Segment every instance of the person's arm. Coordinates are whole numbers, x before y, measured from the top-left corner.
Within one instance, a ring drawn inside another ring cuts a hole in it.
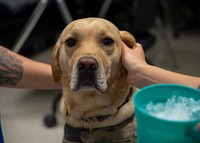
[[[60,88],[60,84],[59,83],[55,83],[52,77],[52,73],[50,65],[39,62],[29,59],[11,51],[6,48],[2,46],[0,46],[0,86],[7,87],[23,88],[40,89],[53,89]]]
[[[139,88],[143,87],[147,85],[155,84],[160,83],[169,83],[180,84],[196,88],[200,85],[200,77],[196,77],[182,74],[173,72],[154,66],[147,64],[142,46],[141,45],[137,43],[136,48],[134,49],[130,49],[125,45],[123,46],[122,51],[122,60],[124,65],[128,72],[127,80],[129,84],[130,84]]]
[[[122,48],[122,61],[124,65],[128,72],[127,81],[130,85],[140,88],[148,85],[160,83],[167,83],[180,84],[188,86],[195,88],[199,88],[200,86],[200,77],[195,77],[177,73],[166,70],[163,69],[155,66],[148,65],[145,59],[145,55],[141,45],[137,43],[136,48],[133,49],[129,49],[124,43],[124,46]],[[197,129],[199,130],[200,133],[200,123],[198,123],[197,125]]]

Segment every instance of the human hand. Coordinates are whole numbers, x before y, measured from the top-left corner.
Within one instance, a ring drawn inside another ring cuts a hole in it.
[[[141,44],[137,43],[136,42],[136,46],[132,49],[128,48],[123,42],[122,51],[122,62],[124,66],[127,70],[128,71],[127,82],[131,85],[138,87],[140,85],[135,85],[138,83],[133,81],[137,80],[135,78],[136,76],[134,75],[139,74],[140,65],[141,66],[148,65],[145,59],[145,55],[142,47]]]

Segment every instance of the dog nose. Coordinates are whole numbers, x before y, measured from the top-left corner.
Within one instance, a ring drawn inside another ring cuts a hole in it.
[[[79,59],[78,64],[78,70],[89,70],[96,71],[98,67],[98,63],[96,59],[92,57],[83,57]]]

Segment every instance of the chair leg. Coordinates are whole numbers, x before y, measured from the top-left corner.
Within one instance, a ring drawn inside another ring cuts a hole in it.
[[[13,50],[15,52],[19,52],[22,47],[30,34],[35,26],[39,20],[40,18],[47,6],[50,1],[51,0],[40,0],[37,5],[28,21],[22,31],[18,39],[17,40],[16,44],[14,45]],[[73,20],[68,8],[64,0],[56,0],[56,2],[61,13],[65,23],[67,24]]]
[[[59,103],[60,103],[60,101],[62,94],[59,94],[58,96],[57,94],[53,101],[52,109],[52,113],[45,116],[44,119],[44,124],[48,127],[52,127],[56,126],[57,122],[56,115]]]
[[[49,0],[40,0],[37,5],[28,21],[22,31],[19,37],[19,38],[14,46],[13,51],[15,52],[19,52],[21,48],[25,42],[35,26],[39,20],[39,19],[43,13],[47,6],[49,2]]]
[[[104,0],[104,2],[99,12],[98,17],[105,17],[107,13],[108,9],[109,9],[112,2],[112,0]]]
[[[73,19],[67,5],[64,0],[56,0],[58,7],[61,13],[65,23],[67,24],[73,21]]]

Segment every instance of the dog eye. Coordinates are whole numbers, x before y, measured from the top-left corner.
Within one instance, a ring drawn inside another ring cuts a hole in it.
[[[103,39],[103,44],[108,46],[113,44],[114,42],[114,40],[110,38],[107,38]]]
[[[70,47],[72,47],[76,45],[76,40],[74,38],[70,38],[66,40],[65,43]]]

